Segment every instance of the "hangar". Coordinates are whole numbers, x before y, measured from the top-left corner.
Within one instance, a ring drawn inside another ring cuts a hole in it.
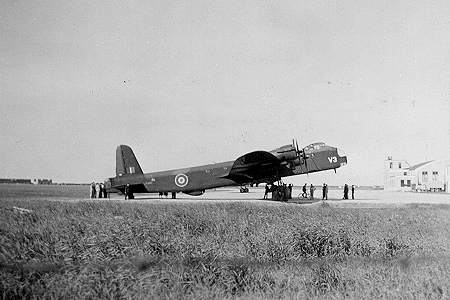
[[[384,189],[391,191],[429,191],[434,192],[443,191],[450,193],[449,189],[450,175],[450,159],[440,160],[433,160],[411,165],[405,160],[398,160],[388,157],[384,163]]]

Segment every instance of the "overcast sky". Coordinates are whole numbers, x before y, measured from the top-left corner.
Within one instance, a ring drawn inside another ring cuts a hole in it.
[[[429,159],[450,158],[450,5],[449,1],[172,1],[38,1],[2,0],[0,6],[0,177],[33,178],[51,178],[59,182],[88,182],[114,176],[116,145],[125,144],[132,146],[144,172],[148,172],[232,160],[249,151],[270,150],[290,142],[296,136],[301,147],[319,141],[344,149],[350,163],[335,174],[331,171],[285,179],[298,185],[304,182],[339,184],[382,184],[383,160],[389,155],[416,163]]]

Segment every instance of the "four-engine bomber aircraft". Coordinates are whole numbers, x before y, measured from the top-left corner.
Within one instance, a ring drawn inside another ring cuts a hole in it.
[[[208,189],[229,186],[241,186],[247,184],[272,183],[284,177],[309,173],[339,168],[347,163],[347,157],[339,155],[337,148],[329,146],[324,143],[313,143],[302,149],[298,149],[298,145],[294,140],[292,144],[286,145],[271,151],[256,151],[248,153],[232,161],[187,168],[164,171],[144,174],[131,148],[125,145],[119,145],[116,150],[116,177],[107,179],[105,183],[108,192],[124,192],[125,186],[129,184],[129,191],[133,193],[172,193],[172,198],[176,197],[176,192],[181,192],[195,196],[201,195]]]

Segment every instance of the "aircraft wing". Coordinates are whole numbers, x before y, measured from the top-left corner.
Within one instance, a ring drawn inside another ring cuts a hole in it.
[[[282,161],[277,158],[277,157],[270,153],[266,151],[255,151],[246,154],[236,159],[229,173],[226,177],[238,183],[247,183],[267,178],[278,177],[277,172]]]

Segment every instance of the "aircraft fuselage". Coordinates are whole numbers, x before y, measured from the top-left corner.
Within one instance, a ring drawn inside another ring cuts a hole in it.
[[[199,195],[206,190],[219,187],[234,186],[255,183],[271,183],[285,177],[327,170],[336,169],[347,163],[347,157],[339,155],[337,148],[331,147],[321,143],[315,143],[304,148],[300,151],[289,145],[281,147],[269,152],[263,151],[257,151],[249,153],[233,161],[165,171],[148,173],[143,173],[131,149],[127,146],[119,146],[117,150],[116,171],[117,176],[106,181],[106,187],[109,192],[118,191],[123,192],[125,185],[130,184],[134,193],[141,193],[182,192],[195,195]]]

